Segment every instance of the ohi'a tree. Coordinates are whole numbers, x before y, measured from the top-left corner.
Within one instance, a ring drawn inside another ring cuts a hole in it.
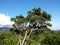
[[[19,39],[18,37],[19,40],[17,44],[18,45],[26,45],[27,41],[32,34],[35,33],[36,33],[36,30],[38,34],[39,32],[40,31],[46,29],[50,29],[47,27],[52,25],[49,23],[51,20],[51,15],[44,11],[43,11],[39,8],[36,8],[32,9],[30,12],[29,10],[26,17],[25,17],[22,15],[16,16],[15,18],[11,18],[11,22],[12,21],[16,22],[13,24],[13,29],[10,30],[15,32],[15,34],[19,34]]]

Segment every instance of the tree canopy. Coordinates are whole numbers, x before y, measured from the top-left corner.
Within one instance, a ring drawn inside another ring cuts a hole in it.
[[[27,12],[27,16],[25,17],[22,15],[17,16],[14,18],[12,18],[10,19],[16,23],[13,25],[15,28],[20,28],[22,25],[23,29],[25,25],[26,27],[28,25],[32,27],[33,28],[35,27],[33,26],[37,26],[34,28],[36,28],[40,27],[38,28],[46,26],[47,27],[48,26],[52,26],[49,21],[51,21],[51,15],[46,12],[41,10],[41,8],[33,8],[32,10]],[[29,28],[30,28],[30,27],[29,26]],[[34,25],[34,24],[35,24],[35,25]]]
[[[25,17],[22,15],[16,16],[15,18],[11,18],[11,22],[12,21],[16,22],[13,24],[13,28],[14,32],[19,33],[20,34],[19,39],[20,45],[25,45],[26,44],[26,40],[28,40],[31,34],[36,32],[37,30],[37,34],[40,30],[49,29],[48,26],[52,26],[49,21],[51,21],[51,15],[46,12],[41,10],[41,8],[33,8],[33,9],[27,12],[27,16]],[[22,37],[22,38],[21,39],[21,37]]]

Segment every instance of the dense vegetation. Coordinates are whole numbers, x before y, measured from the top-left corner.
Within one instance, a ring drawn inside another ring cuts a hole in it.
[[[34,33],[27,42],[28,42],[27,45],[41,45],[39,44],[44,45],[60,45],[60,33],[51,31],[52,32],[42,32],[42,33],[38,35],[38,34],[35,35]],[[3,33],[5,34],[0,34],[0,45],[16,45],[18,41],[18,39],[17,35],[9,33]]]
[[[28,11],[28,13],[26,17],[25,17],[22,15],[17,16],[13,18],[11,18],[11,22],[12,21],[16,22],[12,25],[14,27],[11,28],[9,33],[1,33],[0,36],[0,45],[59,45],[60,43],[60,33],[52,31],[51,30],[51,29],[47,28],[52,26],[50,23],[51,19],[51,15],[44,11],[43,11],[39,8],[34,8],[30,11]]]

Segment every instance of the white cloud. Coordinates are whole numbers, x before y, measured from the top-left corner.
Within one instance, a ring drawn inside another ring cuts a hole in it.
[[[1,14],[0,12],[0,27],[2,27],[6,25],[12,26],[11,25],[15,23],[9,20],[11,19],[8,15],[4,14]]]

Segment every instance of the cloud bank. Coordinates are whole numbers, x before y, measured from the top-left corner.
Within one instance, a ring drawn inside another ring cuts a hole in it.
[[[13,23],[14,24],[15,23],[9,20],[12,18],[9,18],[11,17],[5,14],[1,14],[0,12],[0,27],[9,26],[11,27]]]

